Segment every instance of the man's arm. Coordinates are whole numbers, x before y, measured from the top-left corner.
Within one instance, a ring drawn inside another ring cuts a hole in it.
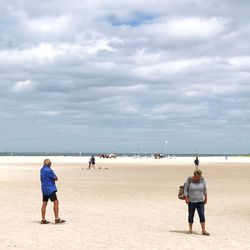
[[[50,169],[49,176],[52,180],[57,181],[58,181],[58,177],[57,177],[52,169]]]

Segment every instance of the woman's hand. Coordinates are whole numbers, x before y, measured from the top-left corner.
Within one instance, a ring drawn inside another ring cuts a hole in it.
[[[189,204],[189,200],[188,196],[185,196],[185,200],[186,204]]]
[[[207,195],[205,195],[204,204],[207,204]]]

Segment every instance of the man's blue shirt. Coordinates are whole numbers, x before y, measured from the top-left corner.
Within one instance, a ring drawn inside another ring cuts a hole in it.
[[[45,165],[41,168],[40,173],[41,186],[43,195],[47,195],[48,196],[54,192],[58,191],[57,190],[55,183],[55,180],[57,177],[53,171],[49,166]]]

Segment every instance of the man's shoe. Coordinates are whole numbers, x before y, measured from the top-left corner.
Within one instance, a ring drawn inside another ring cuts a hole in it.
[[[55,219],[55,224],[63,223],[66,222],[66,221],[59,218],[57,219]]]

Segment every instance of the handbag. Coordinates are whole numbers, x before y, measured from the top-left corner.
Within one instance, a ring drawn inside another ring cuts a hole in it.
[[[186,199],[185,198],[184,191],[185,182],[183,185],[179,186],[178,198],[182,200]],[[192,177],[189,177],[188,179],[189,185],[191,183]]]
[[[184,193],[184,186],[185,184],[181,186],[179,186],[178,198],[182,200],[186,199],[185,198]]]

